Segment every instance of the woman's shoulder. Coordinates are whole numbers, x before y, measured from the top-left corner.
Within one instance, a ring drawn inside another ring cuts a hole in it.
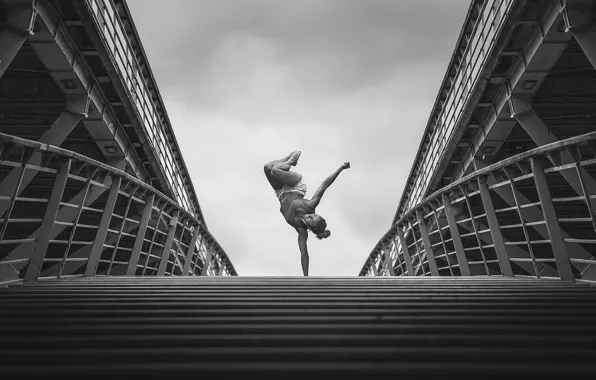
[[[308,199],[303,199],[299,207],[305,211],[305,213],[310,214],[315,213],[315,207],[311,207],[308,202],[311,201]]]

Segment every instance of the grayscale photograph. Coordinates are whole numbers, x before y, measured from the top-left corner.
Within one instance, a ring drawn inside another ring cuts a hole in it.
[[[596,370],[596,17],[595,0],[0,0],[0,373],[8,377],[201,378],[374,376],[409,377],[593,375]]]

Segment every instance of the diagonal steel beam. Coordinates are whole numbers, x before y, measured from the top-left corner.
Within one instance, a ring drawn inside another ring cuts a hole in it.
[[[463,177],[476,157],[486,145],[494,146],[496,141],[500,141],[509,134],[502,134],[503,129],[510,131],[514,125],[506,120],[507,102],[512,93],[528,95],[538,91],[551,68],[554,66],[567,47],[573,37],[557,28],[561,19],[561,13],[564,1],[548,1],[543,14],[530,34],[522,49],[519,53],[496,95],[492,103],[493,110],[481,124],[479,133],[476,134],[470,147],[464,156],[455,177],[459,178]],[[523,89],[521,85],[528,80],[536,81],[535,86],[530,90]]]
[[[78,96],[67,99],[67,109],[57,119],[50,128],[37,141],[49,145],[60,146],[70,133],[76,126],[86,115],[89,105],[88,98],[85,96],[80,97]],[[19,169],[15,168],[4,178],[0,184],[0,196],[6,196],[12,192],[14,185],[19,177]],[[27,168],[23,176],[20,189],[18,193],[20,194],[35,177],[39,171],[34,168]],[[42,166],[42,152],[34,152],[25,164],[32,166]],[[5,203],[0,204],[0,217],[6,212],[8,205]]]
[[[149,182],[149,176],[110,104],[84,57],[77,47],[64,23],[50,2],[46,0],[36,0],[36,9],[43,26],[39,32],[29,43],[56,83],[65,94],[74,93],[85,93],[90,97],[99,120],[93,121],[89,120],[85,122],[88,131],[92,136],[110,163],[114,162],[113,158],[124,158],[130,166],[136,177],[145,182]],[[105,141],[110,141],[110,146],[118,150],[111,158],[112,153],[106,152]],[[77,85],[73,88],[68,88],[61,83],[66,79],[74,81]]]
[[[528,134],[537,145],[540,146],[559,141],[559,140],[548,128],[532,107],[532,98],[510,97],[510,106],[512,115]],[[583,190],[579,178],[574,174],[569,171],[563,170],[559,172],[578,195],[583,195]],[[560,153],[560,159],[554,158],[553,155],[548,155],[549,160],[556,166],[565,165],[575,163],[575,159],[567,152],[564,151]],[[596,194],[596,181],[584,168],[580,168],[587,189],[589,194]],[[596,200],[591,199],[592,209],[596,210]]]
[[[35,23],[37,13],[33,6],[33,1],[23,3],[8,8],[6,15],[6,20],[4,29],[0,34],[0,78],[1,78],[28,37],[33,34],[33,27]]]
[[[594,7],[592,2],[584,3],[586,2],[567,0],[564,8],[562,14],[565,22],[566,32],[570,32],[579,44],[586,56],[594,68],[596,69],[596,26],[592,20],[592,14]]]

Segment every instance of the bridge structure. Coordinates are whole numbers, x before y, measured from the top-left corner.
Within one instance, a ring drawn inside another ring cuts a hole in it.
[[[2,28],[0,34],[0,283],[6,283],[75,276],[120,275],[237,275],[226,253],[209,231],[160,94],[126,2],[116,0],[30,1],[0,1]]]
[[[592,1],[548,1],[491,0],[472,1],[443,81],[390,228],[378,241],[362,267],[360,275],[385,276],[516,276],[594,283],[596,279],[596,123],[596,30],[594,26],[595,9]]]
[[[0,373],[6,376],[42,375],[179,376],[227,377],[253,375],[484,375],[491,372],[507,375],[593,374],[596,369],[596,272],[596,132],[593,121],[596,113],[596,13],[591,0],[472,0],[459,38],[391,226],[352,277],[239,277],[227,254],[210,233],[129,10],[124,0],[0,0]]]

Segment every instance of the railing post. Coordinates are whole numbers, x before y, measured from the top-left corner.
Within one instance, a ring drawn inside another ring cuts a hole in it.
[[[398,234],[403,252],[404,258],[406,265],[408,276],[415,276],[414,270],[413,269],[413,265],[407,244],[406,245],[406,240],[400,225],[396,225],[397,232]]]
[[[194,229],[193,234],[191,238],[187,253],[185,258],[185,262],[184,266],[183,271],[182,270],[183,275],[189,275],[189,273],[192,257],[199,234],[199,224],[196,225]]]
[[[544,171],[544,165],[540,158],[531,158],[531,164],[535,183],[541,204],[549,237],[561,281],[574,281],[574,278],[568,253],[566,244],[565,244],[551,196]]]
[[[121,178],[118,176],[112,176],[112,184],[110,190],[102,216],[87,264],[84,276],[87,277],[95,276],[97,266],[99,262],[113,213],[118,196],[121,182]]]
[[[389,274],[389,276],[395,276],[395,271],[393,267],[393,265],[390,254],[390,246],[391,245],[384,241],[382,243],[382,248],[384,256],[385,263],[387,266]]]
[[[220,262],[218,274],[218,276],[222,276],[223,273],[225,268],[225,264],[222,262]]]
[[[431,273],[431,275],[436,276],[440,276],[438,269],[435,259],[434,254],[428,233],[428,232],[421,209],[416,211],[419,226],[421,233],[424,246]]]
[[[208,274],[208,270],[211,264],[212,258],[212,253],[208,246],[208,242],[206,241],[205,240],[203,244],[206,246],[206,251],[204,263],[201,274],[201,276],[207,276]]]
[[[199,239],[197,257],[195,261],[194,260],[195,267],[193,270],[193,274],[194,276],[197,266],[198,268],[198,263],[201,259],[201,255],[200,254],[202,245],[203,246],[205,239],[207,235],[205,233],[201,234],[199,232],[200,237]],[[202,276],[202,272],[201,270],[201,274]],[[204,269],[204,264],[203,267]]]
[[[39,230],[38,237],[34,250],[31,256],[26,274],[24,280],[26,282],[33,282],[38,279],[50,240],[50,233],[54,225],[68,178],[71,164],[71,158],[61,162],[57,173],[52,192],[49,199],[41,226]]]
[[[378,270],[376,266],[375,260],[373,259],[371,259],[371,268],[374,276],[377,277],[378,275]]]
[[[150,194],[147,198],[140,223],[137,231],[137,235],[127,270],[126,275],[135,275],[136,269],[138,263],[148,224],[151,214],[155,196],[154,194]]]
[[[487,183],[487,179],[486,176],[478,177],[478,183],[483,205],[486,215],[492,238],[496,253],[500,265],[502,276],[513,276],[513,274],[511,266],[498,221],[490,195]]]
[[[4,216],[2,224],[0,227],[0,241],[2,241],[7,228],[8,228],[10,217],[16,203],[16,199],[20,194],[20,188],[23,183],[23,179],[27,171],[27,164],[35,152],[33,149],[24,148],[21,154],[21,164],[19,168],[14,169],[16,174],[18,173],[16,180],[10,181],[4,180],[3,183],[8,183],[9,188],[14,185],[14,189],[8,203],[4,209],[1,205],[0,208],[0,217]]]
[[[157,276],[164,276],[169,257],[171,253],[171,249],[173,242],[175,232],[177,227],[179,215],[179,211],[177,209],[175,213],[171,218],[169,224],[170,224],[168,233],[163,249],[157,273]]]
[[[444,207],[451,235],[459,265],[460,270],[462,276],[470,276],[471,274],[459,232],[452,205],[448,195],[444,192],[442,195],[442,200]]]

